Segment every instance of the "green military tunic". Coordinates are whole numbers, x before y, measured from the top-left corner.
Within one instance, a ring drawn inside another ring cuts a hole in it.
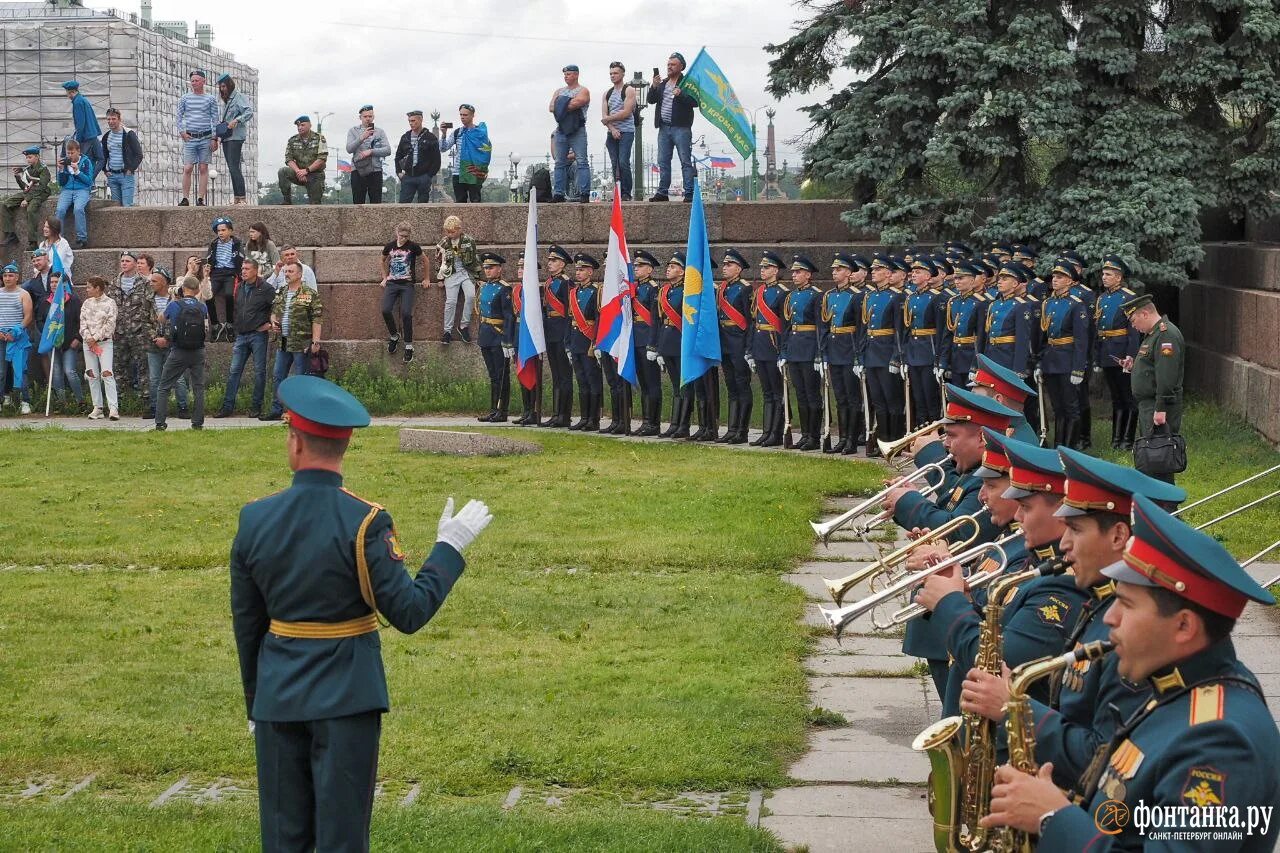
[[[324,189],[325,171],[323,167],[309,173],[305,182],[299,181],[292,166],[287,165],[292,162],[300,169],[309,169],[316,161],[327,162],[328,150],[326,141],[322,134],[312,131],[305,138],[300,134],[293,135],[286,144],[285,163],[278,172],[278,180],[284,203],[292,204],[292,186],[306,186],[309,204],[320,204]]]
[[[21,191],[5,197],[0,203],[0,224],[5,235],[16,234],[13,221],[17,211],[22,209],[22,202],[27,201],[26,214],[28,229],[27,235],[29,244],[33,247],[42,239],[39,224],[41,207],[52,193],[53,181],[50,171],[43,163],[38,163],[34,166],[27,166],[14,177]]]
[[[1183,406],[1183,382],[1186,348],[1183,336],[1179,329],[1166,318],[1162,317],[1142,341],[1133,365],[1131,386],[1139,408],[1139,424],[1143,437],[1152,434],[1154,411],[1164,411],[1170,433],[1179,433]]]

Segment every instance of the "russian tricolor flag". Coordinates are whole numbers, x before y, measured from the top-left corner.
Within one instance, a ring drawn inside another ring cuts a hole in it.
[[[609,242],[601,291],[601,301],[596,344],[599,349],[608,353],[615,358],[618,374],[630,384],[637,384],[633,344],[633,317],[631,302],[635,288],[635,278],[623,225],[620,186],[615,184]]]
[[[547,352],[538,277],[537,212],[535,195],[530,193],[527,222],[525,248],[525,264],[522,282],[516,359],[517,363],[517,375],[523,387],[533,389],[538,382],[540,363],[533,360]]]

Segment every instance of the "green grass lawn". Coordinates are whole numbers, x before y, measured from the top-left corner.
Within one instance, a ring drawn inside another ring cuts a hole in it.
[[[639,444],[524,431],[545,448],[537,456],[467,459],[398,453],[396,431],[373,428],[355,438],[346,474],[348,488],[388,506],[410,555],[427,553],[445,496],[482,498],[492,506],[496,520],[468,553],[468,569],[441,614],[416,637],[383,632],[393,709],[385,719],[380,774],[389,785],[421,784],[423,800],[406,810],[380,801],[375,839],[380,845],[461,849],[465,838],[489,839],[467,847],[621,849],[768,848],[770,839],[730,819],[694,823],[619,804],[671,797],[681,791],[741,791],[784,784],[787,765],[804,749],[807,696],[803,668],[807,631],[797,623],[803,594],[779,580],[813,545],[807,520],[818,513],[822,494],[861,489],[878,482],[879,469],[838,460],[666,444]],[[266,429],[195,434],[28,432],[7,434],[0,448],[6,504],[29,508],[0,527],[0,578],[6,597],[0,644],[0,781],[51,778],[63,786],[96,772],[92,787],[65,806],[22,804],[0,795],[7,838],[18,848],[64,847],[57,839],[78,837],[95,850],[126,836],[140,849],[245,846],[257,831],[249,804],[145,807],[179,776],[253,784],[254,770],[230,632],[226,562],[239,505],[288,485],[281,430]],[[513,785],[586,789],[593,799],[566,810],[500,812],[498,804]]]

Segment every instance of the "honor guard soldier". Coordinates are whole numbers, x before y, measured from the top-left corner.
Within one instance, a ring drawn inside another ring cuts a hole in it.
[[[569,294],[573,282],[565,270],[565,265],[572,262],[572,257],[567,250],[555,244],[547,249],[547,268],[549,276],[542,291],[544,333],[547,344],[546,357],[552,378],[552,415],[540,426],[564,428],[570,426],[573,394],[573,370],[566,347],[560,343],[568,337],[569,315]]]
[[[1122,304],[1122,309],[1132,325],[1143,337],[1136,357],[1127,366],[1132,370],[1131,387],[1139,410],[1138,427],[1141,436],[1150,437],[1156,427],[1163,427],[1174,434],[1180,433],[1183,402],[1183,380],[1186,346],[1181,332],[1172,322],[1160,315],[1150,295],[1142,294]]]
[[[945,310],[945,302],[957,294],[953,282],[955,272],[954,261],[946,255],[941,253],[936,253],[930,257],[935,270],[935,275],[930,281],[930,288],[939,295],[939,310]]]
[[[521,426],[538,426],[540,422],[542,403],[542,357],[535,355],[531,360],[534,364],[535,384],[533,388],[525,388],[523,382],[519,384],[523,409],[521,417],[512,423]],[[520,337],[521,315],[525,261],[525,255],[522,251],[517,258],[515,283],[511,286],[512,306],[515,328],[513,339],[518,342]],[[537,310],[543,311],[541,304]]]
[[[1022,264],[1028,271],[1027,295],[1035,300],[1043,302],[1051,289],[1050,282],[1036,274],[1036,269],[1038,254],[1032,247],[1020,244],[1012,246],[1013,250],[1010,260]]]
[[[1101,276],[1103,291],[1095,303],[1094,318],[1095,337],[1093,362],[1094,370],[1102,373],[1108,387],[1112,408],[1112,427],[1111,444],[1113,448],[1127,450],[1132,448],[1138,420],[1138,409],[1124,365],[1136,358],[1142,337],[1131,325],[1121,306],[1138,294],[1124,283],[1129,275],[1129,267],[1118,255],[1108,255],[1103,259]]]
[[[865,370],[861,362],[861,354],[865,351],[866,329],[861,323],[861,307],[867,296],[873,289],[869,278],[871,267],[871,260],[858,252],[849,254],[855,265],[850,275],[850,288],[859,305],[857,341],[858,362],[854,371],[856,382],[854,392],[859,396],[856,405],[858,414],[856,423],[851,424],[851,435],[855,437],[856,444],[864,446],[867,457],[877,457],[881,455],[874,441],[868,439],[868,426],[870,419],[869,397],[865,377]]]
[[[1273,606],[1275,598],[1249,576],[1219,542],[1176,519],[1141,494],[1133,497],[1132,534],[1121,562],[1102,570],[1116,584],[1115,601],[1104,616],[1118,659],[1118,675],[1131,682],[1144,682],[1151,698],[1114,733],[1099,777],[1086,788],[1080,805],[1073,805],[1054,783],[1048,766],[1033,776],[1004,765],[997,770],[987,826],[1007,826],[1039,835],[1038,851],[1227,849],[1260,853],[1274,849],[1278,831],[1273,820],[1267,827],[1246,825],[1243,814],[1280,809],[1280,776],[1274,769],[1280,735],[1255,676],[1238,659],[1230,635],[1247,601]],[[1136,809],[1172,816],[1172,822],[1139,821]],[[1232,828],[1230,840],[1212,840],[1210,829]],[[1234,809],[1241,824],[1227,824]],[[1163,830],[1166,841],[1151,835]]]
[[[1005,576],[1042,564],[1062,564],[1060,540],[1066,529],[1062,519],[1054,515],[1063,500],[1064,491],[1062,461],[1055,451],[994,435],[994,429],[983,434],[984,440],[1001,445],[1010,464],[1008,489],[1000,497],[1018,501],[1017,515],[1027,552],[1018,562],[1010,561],[1005,570]],[[1011,667],[1061,651],[1084,600],[1084,593],[1077,589],[1071,577],[1060,572],[1025,581],[1006,594],[1001,619],[1003,662]],[[932,620],[941,622],[954,663],[949,672],[943,710],[944,716],[958,713],[963,683],[977,658],[981,613],[974,605],[987,606],[986,588],[975,593],[973,602],[966,598],[964,577],[932,577],[927,580],[917,600],[933,611]],[[1039,685],[1032,693],[1042,701],[1048,701],[1048,685]]]
[[[478,295],[478,307],[480,324],[477,342],[486,366],[490,384],[491,410],[488,415],[477,417],[480,422],[507,422],[510,391],[510,362],[514,354],[515,325],[511,286],[502,280],[504,257],[491,251],[480,254],[481,267],[485,280]]]
[[[603,401],[603,375],[595,344],[599,307],[599,289],[592,279],[600,263],[588,253],[579,253],[573,256],[575,283],[570,290],[568,299],[570,318],[564,343],[574,369],[579,389],[580,420],[569,426],[569,430],[592,431],[599,429],[600,411]]]
[[[835,255],[831,267],[836,286],[822,296],[820,353],[835,400],[839,438],[837,443],[823,450],[827,453],[849,455],[856,454],[859,444],[857,436],[858,422],[861,418],[861,392],[858,384],[861,371],[859,348],[860,340],[859,327],[862,310],[862,296],[851,287],[851,277],[858,264],[851,255],[841,252]]]
[[[747,440],[753,401],[751,369],[746,360],[750,328],[753,318],[751,285],[742,278],[743,271],[750,269],[750,265],[743,255],[733,248],[725,252],[721,264],[723,279],[717,289],[716,295],[721,353],[725,386],[728,397],[728,431],[717,441],[729,444],[744,444]]]
[[[361,499],[343,487],[342,462],[353,429],[369,425],[368,411],[345,390],[319,377],[302,375],[285,378],[277,392],[287,411],[287,458],[294,475],[291,487],[243,507],[230,557],[230,596],[233,627],[247,712],[255,739],[262,850],[269,852],[305,850],[368,850],[382,714],[390,708],[378,633],[380,620],[407,634],[417,632],[439,609],[465,567],[461,552],[493,520],[485,504],[471,500],[455,517],[451,497],[439,522],[436,544],[416,575],[407,574],[392,518],[380,505]]]
[[[804,255],[795,254],[790,269],[795,288],[788,294],[784,304],[782,345],[778,366],[788,370],[790,384],[795,387],[802,438],[793,446],[795,450],[807,451],[820,447],[820,438],[822,405],[821,364],[819,351],[822,295],[811,283],[812,276],[817,270],[816,265]]]
[[[985,322],[986,298],[980,289],[978,276],[985,268],[972,261],[961,261],[955,265],[955,285],[958,292],[946,304],[939,358],[944,380],[962,385],[969,380],[979,348],[979,340]]]
[[[1000,298],[1000,294],[997,282],[999,271],[1003,263],[997,255],[987,254],[976,261],[982,268],[982,273],[978,281],[979,290],[986,298],[988,305]]]
[[[982,352],[995,362],[1012,370],[1024,379],[1031,376],[1032,368],[1033,336],[1037,332],[1038,310],[1033,301],[1020,293],[1027,280],[1027,272],[1021,264],[1007,262],[1001,265],[996,281],[1000,296],[987,307]]]
[[[1042,379],[1053,408],[1055,421],[1054,438],[1057,445],[1078,449],[1080,430],[1079,396],[1075,386],[1082,384],[1087,367],[1089,323],[1089,310],[1082,300],[1070,292],[1078,274],[1074,266],[1064,258],[1055,262],[1052,274],[1053,290],[1041,309],[1041,342],[1039,363],[1035,371],[1037,382]]]
[[[672,391],[673,406],[671,419],[668,429],[660,433],[660,437],[682,439],[689,438],[693,399],[693,387],[681,384],[681,349],[684,271],[686,263],[684,252],[675,251],[666,267],[666,280],[659,289],[653,334],[647,353],[647,359],[658,364],[659,368],[666,370]]]
[[[642,424],[635,434],[639,436],[655,436],[659,434],[662,411],[662,376],[656,361],[648,358],[648,346],[653,337],[654,327],[659,313],[657,303],[660,286],[653,278],[654,269],[659,265],[657,259],[648,251],[640,250],[635,252],[633,263],[636,279],[632,301],[633,319],[633,353],[641,398]]]
[[[1092,445],[1091,437],[1092,425],[1090,378],[1094,364],[1093,359],[1096,343],[1096,327],[1094,321],[1097,295],[1085,282],[1085,260],[1077,252],[1069,250],[1060,255],[1071,262],[1078,274],[1070,292],[1082,301],[1088,310],[1089,324],[1089,336],[1087,352],[1089,363],[1084,375],[1083,382],[1075,387],[1080,400],[1080,424],[1079,447],[1088,450]]]
[[[611,418],[609,427],[598,427],[597,432],[604,434],[631,435],[632,388],[630,383],[618,373],[616,357],[597,346],[596,355],[603,372],[603,384],[609,388]],[[601,396],[601,407],[604,402]]]
[[[926,424],[938,420],[941,412],[941,388],[937,371],[942,332],[944,307],[940,290],[935,288],[935,282],[940,282],[938,268],[931,257],[921,255],[912,262],[910,275],[916,291],[904,298],[904,365],[910,379],[912,409],[915,423]]]
[[[864,339],[862,361],[868,388],[869,399],[876,416],[876,434],[879,439],[889,442],[905,434],[904,386],[900,376],[902,368],[902,344],[904,319],[902,291],[890,286],[896,262],[887,255],[877,253],[872,259],[870,274],[874,289],[867,293],[863,301],[862,323]],[[867,436],[868,448],[874,444],[873,436]]]
[[[782,430],[785,420],[782,379],[779,364],[784,305],[789,291],[779,280],[779,273],[783,266],[782,258],[772,251],[764,251],[759,262],[761,282],[754,290],[752,297],[752,319],[747,348],[747,361],[756,371],[761,387],[764,412],[761,436],[749,443],[756,446],[772,447],[783,444]]]

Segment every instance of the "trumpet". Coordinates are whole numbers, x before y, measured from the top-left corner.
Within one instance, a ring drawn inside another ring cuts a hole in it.
[[[997,562],[992,567],[979,571],[975,571],[966,576],[966,587],[971,591],[983,588],[988,585],[1003,572],[1004,567]],[[876,624],[877,628],[886,628],[908,622],[929,612],[924,606],[914,602],[896,611],[892,616],[890,622],[884,625]],[[999,553],[1004,554],[1003,546],[1007,545],[1023,535],[1021,531],[1014,531],[990,543],[987,547],[991,549],[1000,548]]]
[[[884,459],[888,464],[896,466],[894,460],[910,448],[915,440],[940,430],[945,424],[940,420],[929,424],[892,442],[877,439],[877,444]]]
[[[972,533],[958,545],[962,548],[968,548],[974,544],[981,532],[981,524],[979,518],[987,511],[985,507],[972,515],[958,516],[934,529],[919,539],[904,546],[884,557],[867,565],[850,575],[836,580],[824,579],[825,584],[836,604],[841,605],[845,594],[856,585],[894,568],[905,562],[913,549],[925,544],[941,541],[950,535],[971,525],[973,529]]]
[[[925,488],[921,493],[926,496],[931,496],[938,491],[945,476],[944,467],[953,457],[949,454],[940,461],[922,467],[889,485],[876,494],[833,519],[826,522],[810,522],[816,536],[824,545],[828,543],[830,535],[848,524],[882,502],[892,489],[905,485],[927,481],[929,475],[934,474],[938,475],[938,482]],[[858,529],[864,534],[892,517],[891,513],[881,513]]]
[[[964,551],[923,570],[907,575],[883,590],[872,594],[848,606],[834,609],[822,608],[821,613],[833,629],[838,640],[849,623],[902,593],[907,593],[930,577],[946,569],[975,560],[994,550],[999,568],[997,573],[1002,572],[1007,563],[1007,556],[1003,547],[995,543],[984,543]],[[895,622],[883,623],[872,620],[877,628],[884,629],[892,626]]]

